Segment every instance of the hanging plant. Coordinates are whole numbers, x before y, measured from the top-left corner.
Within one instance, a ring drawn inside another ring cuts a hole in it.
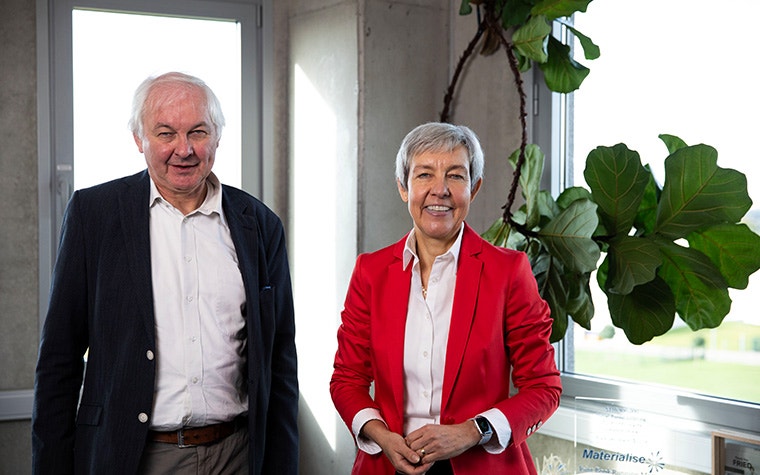
[[[760,237],[741,221],[751,206],[745,174],[717,166],[718,151],[705,144],[689,146],[674,135],[660,135],[669,154],[665,160],[665,179],[660,187],[648,166],[643,165],[638,153],[621,144],[597,147],[588,155],[584,175],[588,188],[574,187],[564,190],[556,199],[540,187],[545,156],[538,146],[527,143],[526,100],[521,74],[535,64],[542,70],[548,88],[564,94],[578,89],[590,70],[574,60],[570,48],[552,36],[552,23],[562,23],[579,39],[586,59],[596,59],[600,53],[593,41],[562,18],[584,11],[592,0],[462,0],[460,15],[478,14],[478,28],[460,60],[444,99],[441,121],[448,121],[451,102],[462,68],[479,43],[481,54],[489,55],[504,49],[519,94],[522,135],[520,147],[508,158],[515,172],[503,213],[482,236],[497,245],[527,252],[542,296],[549,304],[554,322],[551,339],[554,343],[564,338],[570,319],[589,331],[594,312],[590,278],[596,270],[595,284],[604,292],[613,324],[624,331],[630,343],[641,344],[672,329],[677,314],[692,330],[718,327],[731,308],[728,288],[745,289],[750,275],[760,268]],[[524,203],[516,212],[512,210],[519,185]]]

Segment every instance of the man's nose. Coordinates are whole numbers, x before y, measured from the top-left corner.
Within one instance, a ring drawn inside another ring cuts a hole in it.
[[[186,137],[178,134],[178,137],[174,152],[178,156],[183,157],[187,157],[193,154],[193,149],[192,142]]]

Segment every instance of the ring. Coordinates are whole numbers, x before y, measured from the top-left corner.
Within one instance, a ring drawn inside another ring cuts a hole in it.
[[[422,448],[421,450],[420,448],[420,453],[421,457],[424,457],[426,452],[424,448]]]

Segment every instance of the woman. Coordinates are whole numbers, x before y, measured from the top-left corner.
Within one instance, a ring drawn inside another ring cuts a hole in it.
[[[335,406],[354,436],[359,449],[352,474],[508,474],[537,473],[525,441],[556,409],[562,388],[549,339],[551,327],[548,305],[540,298],[528,259],[523,253],[494,247],[482,239],[464,222],[471,203],[482,185],[483,154],[476,135],[467,127],[430,122],[414,129],[405,137],[396,158],[396,184],[414,222],[411,232],[392,246],[358,257],[350,284],[338,333],[338,346],[330,388]],[[512,382],[519,392],[510,396],[510,367]],[[374,399],[369,389],[374,381]]]

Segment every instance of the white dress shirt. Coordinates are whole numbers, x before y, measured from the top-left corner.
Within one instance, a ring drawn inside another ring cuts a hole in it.
[[[404,436],[427,424],[440,424],[440,415],[446,353],[456,282],[457,268],[464,226],[463,225],[456,240],[447,252],[435,258],[429,277],[427,290],[423,292],[419,260],[416,250],[416,237],[413,229],[406,240],[403,258],[403,265],[405,269],[412,264],[412,276],[404,339]],[[484,447],[489,453],[500,453],[506,448],[511,436],[511,428],[504,414],[498,409],[492,408],[480,414],[487,418],[494,430],[494,436]],[[352,422],[352,428],[359,448],[370,454],[378,453],[382,450],[376,443],[359,435],[364,424],[373,419],[384,420],[376,409],[367,408],[358,412]]]
[[[242,312],[245,302],[245,293],[236,253],[222,208],[221,183],[212,173],[207,180],[208,190],[203,205],[186,216],[162,198],[152,180],[150,199],[150,246],[157,346],[156,350],[157,378],[151,429],[166,431],[188,426],[202,426],[230,420],[247,410],[244,369],[246,344],[245,323]]]

